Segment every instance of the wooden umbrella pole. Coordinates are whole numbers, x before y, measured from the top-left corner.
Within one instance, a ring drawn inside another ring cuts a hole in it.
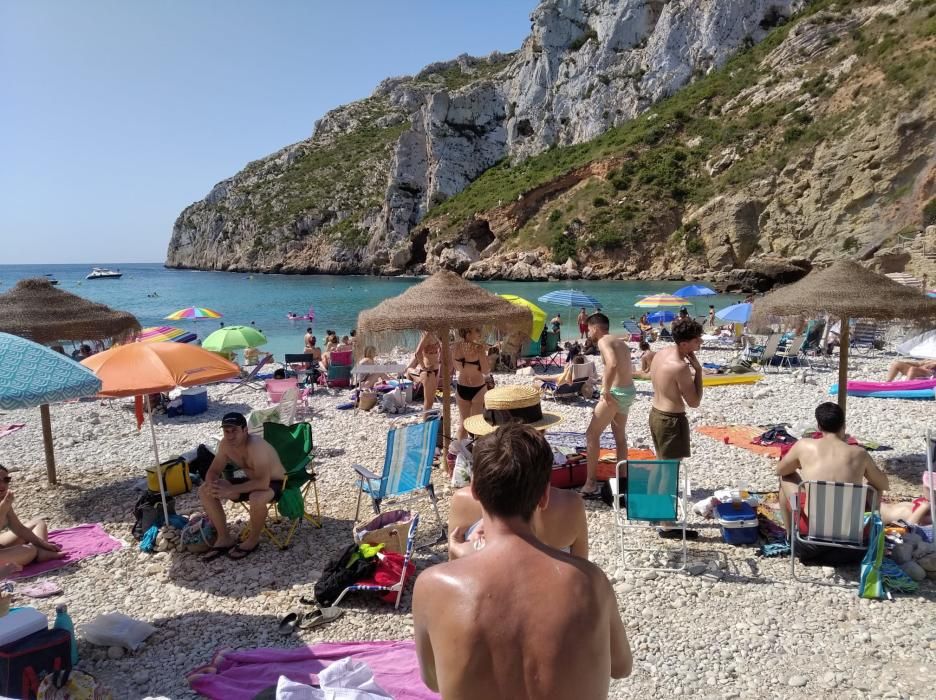
[[[56,467],[55,461],[49,404],[41,404],[40,407],[41,420],[45,457],[47,469],[47,479],[49,484],[53,485],[57,483]]]
[[[440,338],[442,350],[440,377],[442,392],[443,411],[442,416],[443,446],[443,461],[447,458],[448,450],[451,439],[451,408],[450,404],[451,396],[450,341],[448,331],[445,331],[444,338]]]
[[[843,316],[840,321],[840,352],[839,365],[838,388],[838,403],[844,414],[846,410],[847,384],[848,354],[849,346],[849,317]]]

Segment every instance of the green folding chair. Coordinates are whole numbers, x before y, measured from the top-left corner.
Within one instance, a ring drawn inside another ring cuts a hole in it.
[[[678,566],[646,567],[627,567],[633,569],[644,569],[680,571],[686,569],[688,554],[686,531],[686,519],[688,512],[689,477],[687,468],[683,470],[683,478],[680,484],[680,460],[630,460],[617,463],[617,474],[621,475],[621,467],[627,465],[627,478],[614,478],[609,481],[616,524],[619,529],[619,535],[622,564],[626,566],[627,552],[639,552],[659,554],[663,551],[658,545],[652,548],[638,547],[625,547],[624,529],[637,527],[654,528],[660,525],[681,530],[681,562]],[[680,518],[680,505],[683,514]]]
[[[263,438],[274,447],[286,472],[286,479],[280,496],[269,504],[269,513],[280,518],[285,518],[292,521],[284,537],[278,536],[268,524],[264,526],[263,534],[268,537],[275,546],[282,550],[289,546],[295,533],[302,522],[307,521],[320,528],[322,525],[316,481],[316,475],[311,466],[313,443],[311,426],[307,421],[287,426],[273,422],[265,422],[263,426]],[[310,513],[305,508],[310,490],[314,497],[314,511]],[[241,502],[241,504],[249,513],[249,504]]]

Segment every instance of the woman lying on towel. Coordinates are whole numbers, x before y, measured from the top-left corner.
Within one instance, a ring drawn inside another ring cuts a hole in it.
[[[896,503],[881,503],[880,508],[882,520],[885,524],[896,523],[901,520],[912,525],[928,526],[932,524],[930,504],[928,499],[930,483],[928,472],[923,472],[923,495],[908,502]]]
[[[14,494],[8,488],[12,478],[6,468],[0,465],[0,530],[5,529],[10,531],[0,534],[0,576],[8,563],[21,567],[36,561],[40,562],[65,557],[59,545],[48,541],[46,523],[41,519],[34,519],[22,523],[13,510]]]
[[[907,380],[922,379],[927,379],[936,376],[936,360],[895,360],[890,364],[886,380],[888,382],[892,382],[900,375],[904,375]]]

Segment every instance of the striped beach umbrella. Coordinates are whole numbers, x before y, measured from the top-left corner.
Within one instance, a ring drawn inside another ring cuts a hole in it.
[[[221,313],[205,307],[188,307],[174,312],[164,318],[167,320],[178,320],[189,319],[210,318],[214,319],[222,317]]]
[[[685,298],[668,294],[655,294],[643,298],[636,303],[634,307],[649,308],[674,307],[680,307],[684,306],[688,303]]]
[[[572,289],[562,289],[552,291],[538,298],[539,302],[561,306],[576,307],[599,307],[600,303],[597,299],[580,291]]]
[[[143,328],[135,337],[136,342],[177,342],[188,343],[197,339],[197,335],[188,331],[174,327],[168,326],[155,326]]]

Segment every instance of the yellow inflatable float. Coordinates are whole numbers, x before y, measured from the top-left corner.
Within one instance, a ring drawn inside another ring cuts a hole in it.
[[[748,373],[750,374],[737,374],[705,375],[703,378],[703,387],[709,387],[742,384],[752,384],[764,379],[764,375]]]

